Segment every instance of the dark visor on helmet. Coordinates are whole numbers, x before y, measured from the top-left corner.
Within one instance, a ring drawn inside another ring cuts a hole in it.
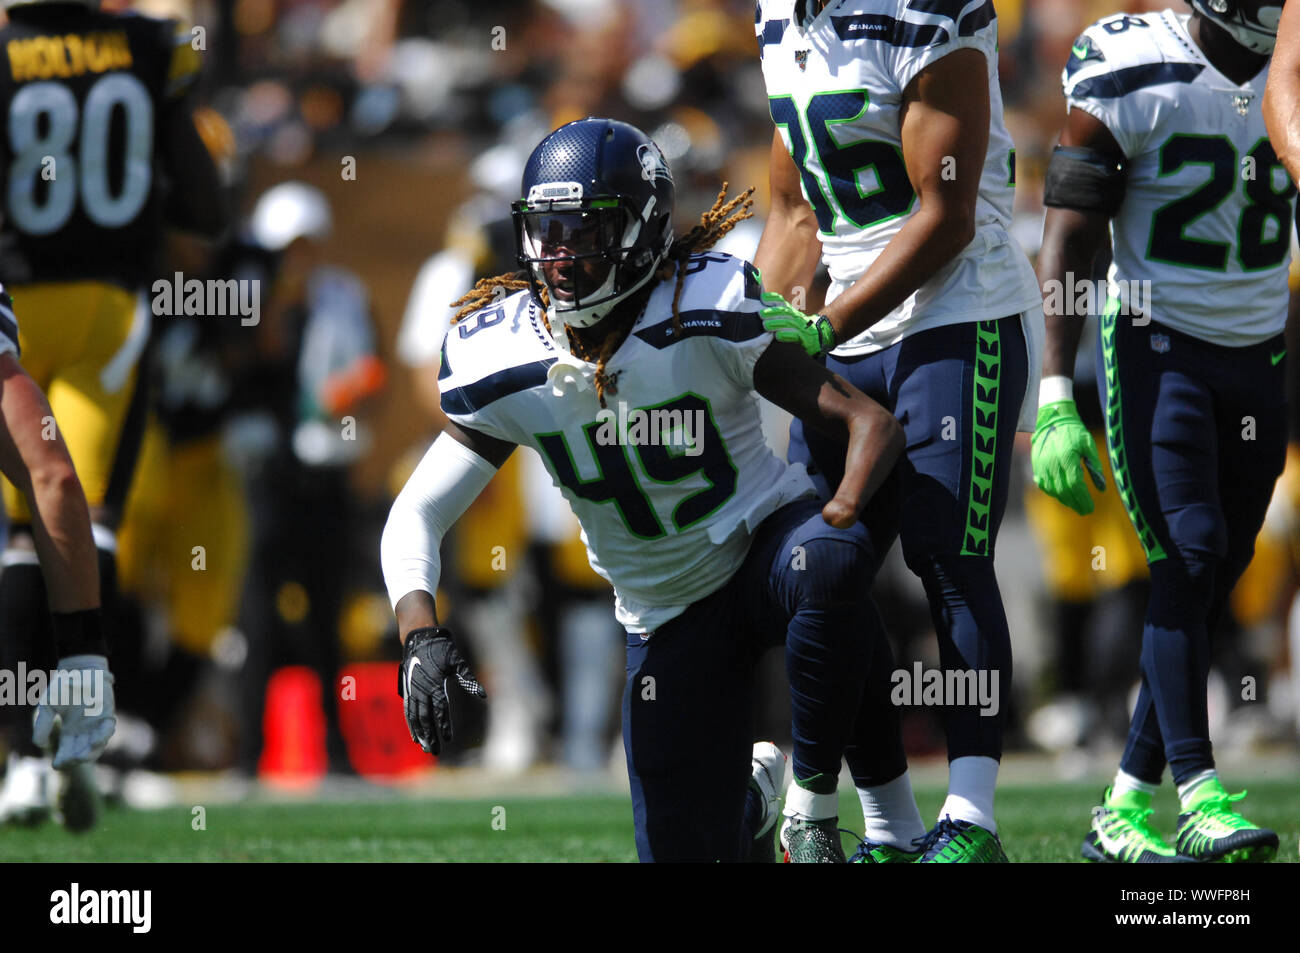
[[[619,201],[613,200],[594,200],[588,207],[579,209],[551,209],[548,202],[531,206],[527,203],[516,203],[523,258],[533,261],[548,261],[609,256],[614,259],[621,249],[626,221]]]

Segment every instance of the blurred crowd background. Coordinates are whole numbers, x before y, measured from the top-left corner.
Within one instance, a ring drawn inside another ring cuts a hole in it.
[[[261,316],[254,326],[229,317],[154,317],[150,350],[151,413],[120,544],[124,603],[116,608],[120,727],[107,763],[130,771],[227,770],[304,780],[327,772],[397,777],[432,764],[408,739],[393,683],[399,647],[378,564],[379,537],[391,500],[439,428],[437,358],[453,300],[476,278],[514,268],[509,209],[527,153],[548,130],[590,113],[623,118],[648,130],[664,149],[676,174],[681,229],[711,204],[721,182],[757,187],[754,221],[728,238],[726,250],[749,257],[762,229],[772,128],[754,40],[752,0],[229,0],[190,3],[150,0],[139,11],[182,18],[203,28],[205,72],[197,93],[202,132],[241,214],[240,228],[215,249],[176,236],[160,273],[259,279]],[[455,709],[460,744],[443,761],[515,773],[547,761],[594,773],[616,762],[622,643],[608,587],[588,569],[572,517],[533,453],[519,451],[445,544],[440,613],[466,646],[491,701]],[[1078,518],[1033,489],[1025,440],[997,554],[1015,647],[1014,747],[1055,753],[1066,775],[1119,744],[1136,675],[1145,584],[1142,554],[1111,486],[1092,519]],[[1211,718],[1219,749],[1296,745],[1300,688],[1289,673],[1288,623],[1300,568],[1300,472],[1290,466],[1216,652]],[[1059,77],[1074,38],[1097,17],[1184,4],[1098,0],[997,0],[1005,118],[1017,145],[1016,235],[1031,256],[1039,245],[1043,170],[1065,115]],[[877,586],[901,668],[938,658],[920,587],[897,559]],[[762,734],[780,742],[789,730],[779,652],[767,661]],[[933,711],[909,708],[904,722],[911,755],[943,757],[942,730]],[[1089,352],[1078,375],[1081,402],[1100,424]],[[784,451],[783,421],[772,415],[770,439]]]

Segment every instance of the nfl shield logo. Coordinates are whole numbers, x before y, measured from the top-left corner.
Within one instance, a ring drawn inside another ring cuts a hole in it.
[[[794,53],[795,60],[798,66],[801,71],[806,71],[807,62],[809,53],[809,50],[796,50]]]
[[[1158,333],[1151,336],[1150,341],[1152,350],[1158,353],[1167,353],[1170,349],[1171,343],[1168,335]]]

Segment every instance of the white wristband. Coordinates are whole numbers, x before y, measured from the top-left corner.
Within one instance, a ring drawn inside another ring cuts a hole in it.
[[[1065,400],[1073,400],[1073,387],[1071,378],[1061,375],[1043,377],[1040,384],[1039,407]]]

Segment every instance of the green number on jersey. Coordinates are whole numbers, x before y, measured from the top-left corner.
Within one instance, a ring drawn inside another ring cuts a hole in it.
[[[672,521],[676,531],[682,531],[713,513],[735,493],[738,473],[729,456],[707,399],[689,392],[653,407],[637,408],[637,412],[648,414],[648,434],[656,421],[683,421],[700,411],[703,427],[695,433],[697,456],[674,448],[668,432],[655,433],[651,439],[633,446],[646,476],[655,483],[673,484],[700,473],[709,485],[684,496],[673,506]],[[534,435],[559,483],[581,499],[599,503],[614,502],[627,531],[642,539],[656,539],[667,535],[631,464],[625,444],[601,442],[597,435],[610,424],[598,420],[583,428],[599,476],[586,481],[579,476],[568,442],[561,431]]]

